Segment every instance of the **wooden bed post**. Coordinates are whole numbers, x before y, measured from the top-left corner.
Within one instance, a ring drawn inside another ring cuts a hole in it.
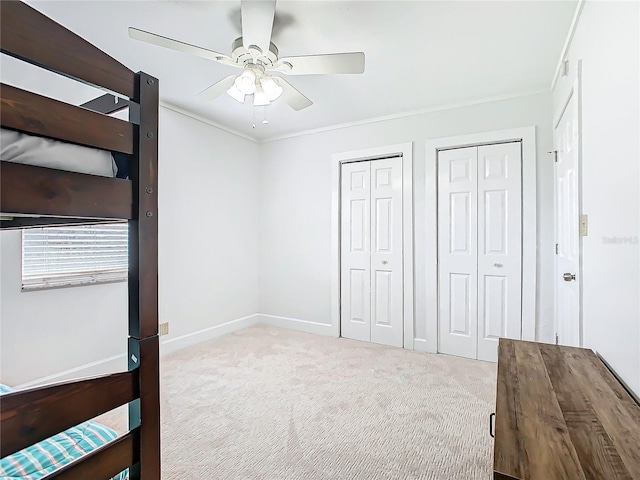
[[[136,78],[136,89],[134,101],[140,104],[141,118],[129,175],[133,184],[133,218],[129,222],[129,370],[139,369],[140,399],[129,405],[129,424],[130,430],[140,426],[140,463],[131,469],[131,479],[160,480],[160,423],[159,400],[159,350],[158,327],[158,215],[157,187],[158,149],[158,112],[159,90],[158,80],[144,73],[137,73]]]

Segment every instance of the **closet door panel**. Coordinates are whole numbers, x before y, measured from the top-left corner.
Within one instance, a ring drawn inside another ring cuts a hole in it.
[[[522,253],[521,224],[521,143],[513,143],[478,146],[478,339],[478,359],[492,361],[497,361],[497,346],[499,337],[521,339],[521,257]]]
[[[371,161],[371,243],[372,247],[371,258],[371,342],[403,347],[403,279],[402,196],[402,157]]]
[[[370,306],[371,278],[370,258],[371,254],[371,222],[370,207],[371,197],[370,174],[370,162],[365,162],[342,164],[341,201],[341,336],[348,338],[370,342],[371,316]]]
[[[477,232],[477,146],[438,152],[438,221],[439,331],[439,352],[472,358],[476,358],[477,350],[477,255],[478,251]]]

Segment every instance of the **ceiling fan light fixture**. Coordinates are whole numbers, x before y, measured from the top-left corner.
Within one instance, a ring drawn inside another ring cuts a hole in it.
[[[227,91],[227,92],[232,98],[241,103],[244,103],[245,99],[245,94],[239,90],[235,84],[235,82]]]
[[[273,101],[280,97],[283,91],[282,87],[276,83],[272,76],[264,76],[261,81],[261,86],[268,99],[271,101]]]
[[[256,106],[265,106],[271,104],[270,100],[268,96],[261,86],[257,86],[254,94],[253,105]]]
[[[254,93],[256,88],[256,75],[254,71],[250,69],[246,69],[235,79],[234,85],[239,91],[246,95],[250,95]]]

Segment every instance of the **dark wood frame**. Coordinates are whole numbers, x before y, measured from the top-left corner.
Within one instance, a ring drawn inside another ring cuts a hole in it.
[[[108,478],[129,467],[132,479],[154,480],[160,478],[158,297],[158,225],[157,192],[158,120],[158,80],[144,73],[135,73],[88,42],[22,2],[3,0],[0,4],[0,49],[3,53],[68,77],[120,94],[129,99],[126,104],[138,106],[134,122],[127,122],[89,110],[100,110],[101,101],[89,102],[82,107],[70,105],[7,85],[0,86],[0,122],[2,127],[73,143],[131,155],[130,180],[115,179],[5,162],[0,163],[0,212],[13,218],[2,222],[2,228],[26,228],[36,226],[127,220],[129,225],[129,371],[9,393],[0,397],[0,456],[6,456],[77,424],[125,404],[129,405],[129,432],[46,477],[67,479]]]

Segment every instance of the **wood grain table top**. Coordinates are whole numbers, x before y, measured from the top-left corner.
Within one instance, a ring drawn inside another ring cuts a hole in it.
[[[640,480],[640,407],[592,350],[507,339],[500,339],[499,349],[494,454],[494,479],[551,480]]]

